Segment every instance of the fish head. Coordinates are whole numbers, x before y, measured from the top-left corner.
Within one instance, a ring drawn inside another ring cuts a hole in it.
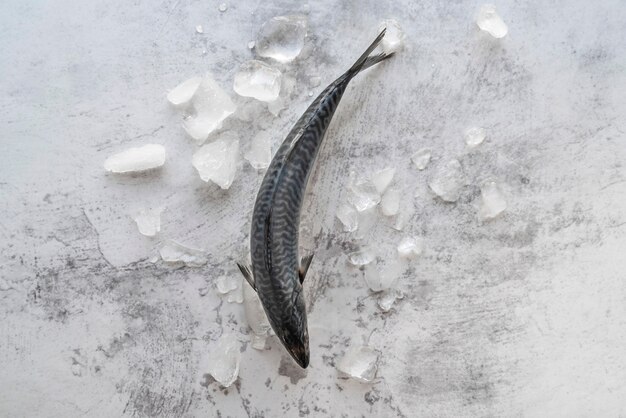
[[[307,326],[306,310],[303,295],[299,294],[293,307],[290,314],[284,318],[282,325],[277,333],[283,344],[295,361],[303,368],[307,368],[310,354],[309,349],[309,338]]]

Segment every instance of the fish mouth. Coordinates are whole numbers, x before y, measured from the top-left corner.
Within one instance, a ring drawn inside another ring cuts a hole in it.
[[[292,357],[301,368],[306,369],[309,364],[309,351],[307,347],[301,346],[288,346],[288,351]]]

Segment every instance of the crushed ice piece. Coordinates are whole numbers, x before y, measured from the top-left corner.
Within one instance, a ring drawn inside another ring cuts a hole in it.
[[[226,294],[236,289],[238,284],[236,278],[232,275],[223,276],[219,277],[216,281],[216,285],[218,293],[222,294]]]
[[[358,214],[356,210],[352,207],[346,204],[342,204],[338,209],[336,215],[337,217],[343,225],[344,232],[353,232],[357,230],[358,226]]]
[[[309,97],[312,97],[314,93],[311,91],[309,91],[308,94]]]
[[[267,105],[268,110],[271,114],[275,116],[279,116],[280,112],[286,107],[285,104],[285,100],[280,97],[275,100],[271,102],[268,102]]]
[[[183,127],[189,135],[201,144],[207,139],[209,134],[220,127],[225,119],[235,112],[236,107],[226,92],[215,82],[211,76],[207,74],[202,80],[191,101],[195,112],[195,116],[188,117],[183,122]]]
[[[247,46],[249,49],[253,49],[255,46],[255,41],[249,41],[247,45]]]
[[[241,304],[243,301],[243,297],[242,284],[243,278],[239,277],[236,288],[231,291],[227,294],[227,301],[230,303],[236,303]]]
[[[270,138],[263,132],[252,139],[249,149],[244,156],[244,157],[250,164],[255,169],[259,170],[268,168],[270,164],[272,155],[271,144]]]
[[[221,139],[205,145],[195,152],[192,158],[192,164],[197,170],[202,180],[206,182],[211,181],[223,189],[228,189],[234,180],[236,172],[239,155],[239,143],[238,139],[227,138],[229,139]]]
[[[243,286],[243,299],[246,318],[249,326],[253,334],[252,339],[252,347],[261,350],[265,349],[265,341],[271,328],[271,327],[259,298],[255,290],[251,287],[247,281],[244,281]]]
[[[439,164],[429,182],[429,186],[432,191],[443,200],[447,202],[455,202],[460,196],[461,191],[465,184],[466,180],[460,161],[453,159]]]
[[[401,209],[395,218],[392,228],[398,231],[402,231],[406,226],[413,216],[415,212],[415,207],[412,201],[407,202],[406,200],[404,200]]]
[[[394,286],[399,279],[402,272],[402,265],[397,262],[381,265],[371,264],[364,267],[364,278],[371,291],[376,292],[384,291]]]
[[[403,297],[402,293],[396,289],[390,289],[381,293],[378,299],[377,303],[380,309],[384,312],[390,311],[393,305],[398,299],[402,299]]]
[[[273,68],[264,62],[256,60],[251,60],[241,65],[234,78],[234,89],[236,93],[244,97],[252,97],[258,100],[268,102],[275,101],[278,97],[280,92],[282,73],[278,70]]]
[[[508,27],[497,13],[496,8],[493,4],[482,4],[476,18],[476,23],[480,29],[487,32],[495,38],[502,38],[508,34]]]
[[[82,368],[80,364],[78,363],[74,363],[71,367],[72,374],[75,376],[81,376],[82,374]]]
[[[162,145],[152,144],[148,144],[143,146],[130,148],[114,155],[106,159],[104,163],[104,167],[106,171],[116,173],[121,173],[138,172],[152,169],[160,167],[164,164],[166,154],[165,149]]]
[[[321,77],[317,76],[311,76],[309,79],[310,86],[314,88],[319,86],[321,83]]]
[[[356,181],[351,182],[348,199],[353,206],[360,212],[367,210],[376,206],[381,201],[381,197],[374,184],[370,181],[361,179]]]
[[[205,251],[185,246],[173,240],[169,240],[159,250],[160,255],[164,262],[174,264],[183,264],[190,267],[199,267],[205,265],[208,260]]]
[[[338,371],[354,379],[365,383],[372,382],[376,375],[379,356],[377,351],[367,346],[351,346],[340,361],[337,364]]]
[[[475,147],[482,143],[486,136],[486,129],[479,127],[470,127],[465,132],[465,138],[466,144],[470,147]]]
[[[202,77],[193,77],[184,81],[178,85],[167,94],[167,100],[172,104],[176,106],[181,106],[187,104],[192,98],[198,89],[199,86],[202,81]]]
[[[400,257],[410,259],[415,257],[421,254],[423,250],[423,242],[421,239],[417,239],[413,237],[404,237],[397,246],[397,250]]]
[[[400,206],[400,199],[401,195],[399,189],[391,188],[384,193],[382,197],[381,203],[381,207],[382,213],[386,216],[393,216],[398,214]]]
[[[403,46],[404,40],[406,36],[399,23],[394,19],[386,19],[380,24],[379,28],[379,32],[385,28],[387,29],[385,35],[382,40],[381,45],[383,51],[387,53],[399,51]]]
[[[424,170],[430,162],[431,158],[431,150],[428,148],[422,148],[416,152],[411,156],[411,160],[415,166],[419,170]]]
[[[154,237],[160,230],[160,215],[162,211],[161,207],[156,209],[143,209],[139,211],[134,218],[137,225],[139,231],[142,235],[150,237]]]
[[[233,336],[222,336],[215,347],[211,352],[207,362],[208,372],[222,387],[229,387],[237,380],[238,376],[241,357],[239,344]]]
[[[197,25],[196,28],[196,32],[200,34],[204,33],[203,32],[203,28],[202,25]]]
[[[272,58],[280,62],[289,62],[296,58],[300,53],[303,48],[307,29],[307,18],[303,15],[291,15],[289,16],[277,16],[265,22],[262,26],[257,36],[256,43],[256,49],[259,56]]]
[[[292,76],[285,75],[282,80],[281,91],[278,98],[276,100],[267,103],[267,107],[269,112],[275,116],[279,116],[280,112],[286,107],[286,99],[290,97],[296,85],[296,79]]]
[[[224,12],[227,11],[228,7],[229,6],[225,3],[221,3],[218,8],[218,9],[220,12]]]
[[[396,170],[397,169],[389,167],[378,171],[372,174],[371,180],[379,194],[382,194],[392,182],[395,174]]]
[[[491,219],[496,217],[507,208],[507,204],[497,184],[493,181],[488,181],[481,186],[481,198],[482,198],[479,211],[479,216],[483,219]]]
[[[363,266],[368,264],[374,261],[375,257],[374,253],[367,249],[356,251],[348,254],[348,260],[352,265],[357,266]]]

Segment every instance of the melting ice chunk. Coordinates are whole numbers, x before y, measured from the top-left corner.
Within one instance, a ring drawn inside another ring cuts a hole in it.
[[[229,6],[225,3],[221,3],[218,8],[218,9],[220,12],[224,12],[227,11],[228,7]]]
[[[152,144],[148,144],[143,146],[131,148],[114,155],[106,159],[104,163],[104,167],[106,171],[116,173],[121,173],[138,172],[153,169],[162,166],[165,161],[165,149],[162,145]]]
[[[196,32],[200,34],[204,33],[203,32],[203,28],[202,25],[197,25],[196,28]]]
[[[372,262],[375,258],[374,253],[368,249],[365,249],[357,251],[348,254],[348,260],[352,265],[357,266],[361,266],[366,265]]]
[[[235,75],[234,80],[234,88],[235,92],[244,97],[252,97],[261,101],[270,102],[277,99],[280,91],[282,75],[280,71],[271,67],[262,61],[252,60],[243,64]]]
[[[256,44],[256,49],[258,54],[263,57],[269,57],[281,62],[287,62],[291,61],[299,55],[303,47],[307,29],[307,20],[305,15],[292,15],[290,16],[278,16],[271,19],[263,24],[257,37]]]
[[[387,188],[391,183],[395,174],[396,170],[395,168],[386,168],[376,172],[371,176],[371,180],[379,194],[382,194]]]
[[[367,383],[373,381],[376,375],[378,362],[378,352],[367,346],[358,345],[350,347],[342,359],[337,364],[338,371],[356,380]]]
[[[243,281],[243,299],[246,318],[249,326],[253,333],[252,342],[253,348],[263,350],[265,346],[265,340],[270,332],[271,327],[259,298],[255,290],[249,285],[247,281]]]
[[[141,234],[145,236],[152,237],[156,235],[160,230],[160,216],[162,209],[158,208],[156,209],[145,209],[141,210],[135,215],[134,219],[137,225],[138,229]]]
[[[411,157],[411,160],[415,166],[419,170],[424,170],[429,163],[431,159],[431,150],[428,148],[423,148],[414,153]]]
[[[236,107],[229,96],[219,86],[208,73],[202,80],[191,100],[196,115],[183,120],[183,127],[189,135],[201,144],[205,141],[210,133],[221,127],[223,121],[235,111]]]
[[[461,191],[466,181],[465,175],[459,160],[453,159],[438,165],[436,170],[429,182],[429,186],[432,191],[443,200],[447,202],[455,202],[460,196]]]
[[[197,170],[202,180],[206,182],[211,181],[219,186],[223,189],[228,189],[234,180],[236,172],[239,155],[239,143],[238,139],[226,138],[228,139],[221,139],[203,146],[192,156],[192,164]]]
[[[387,290],[396,284],[402,272],[402,268],[401,264],[397,262],[387,264],[379,265],[372,264],[365,267],[364,278],[369,288],[374,292],[379,292]]]
[[[423,249],[423,243],[421,239],[417,239],[412,237],[404,237],[397,246],[397,250],[400,257],[409,259],[413,258],[422,253]]]
[[[232,275],[223,276],[219,277],[216,281],[217,291],[221,294],[226,294],[236,289],[238,284],[236,278]]]
[[[244,279],[239,275],[235,276],[236,287],[227,294],[227,301],[230,303],[236,303],[241,304],[243,301],[243,283],[242,283]]]
[[[480,29],[487,32],[495,38],[502,38],[508,34],[508,27],[497,13],[496,8],[493,4],[483,4],[479,10],[476,19],[477,24]]]
[[[266,169],[270,164],[272,155],[270,138],[266,134],[265,132],[261,132],[252,139],[249,149],[243,157],[250,163],[250,165],[257,170]]]
[[[208,261],[204,250],[197,249],[185,246],[173,240],[170,240],[162,246],[159,251],[161,257],[166,263],[177,264],[183,264],[190,267],[199,267],[205,265]]]
[[[386,216],[392,216],[396,215],[399,211],[400,205],[400,190],[393,188],[386,191],[382,197],[381,206],[382,213]]]
[[[387,53],[399,51],[403,47],[403,43],[405,38],[405,34],[400,25],[395,19],[387,19],[382,22],[379,27],[379,32],[386,28],[386,32],[381,44],[383,51]]]
[[[345,232],[353,232],[357,230],[358,226],[358,214],[354,208],[346,204],[342,204],[338,209],[336,215],[342,224]]]
[[[239,344],[233,336],[222,336],[217,344],[210,354],[207,364],[209,373],[218,383],[224,387],[229,387],[237,380],[238,376],[241,357]]]
[[[187,104],[192,98],[198,89],[199,86],[202,81],[202,77],[193,77],[189,79],[184,81],[177,86],[169,92],[167,96],[167,100],[175,106],[179,106]]]
[[[497,184],[493,181],[488,181],[481,186],[481,197],[482,199],[479,211],[479,216],[483,219],[493,219],[506,209],[507,204]]]
[[[373,183],[370,181],[361,179],[352,182],[350,186],[350,191],[348,199],[360,213],[376,206],[381,201],[381,197]]]
[[[466,144],[470,147],[475,147],[482,143],[486,136],[486,131],[484,128],[476,127],[470,127],[465,132],[465,138]]]
[[[390,311],[392,307],[396,300],[404,298],[401,292],[395,289],[390,289],[381,293],[380,297],[378,299],[377,303],[380,309],[384,312]]]

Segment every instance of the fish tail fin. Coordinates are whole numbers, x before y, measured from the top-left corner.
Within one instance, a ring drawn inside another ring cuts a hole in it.
[[[393,53],[381,53],[374,56],[370,56],[373,50],[379,45],[386,33],[386,27],[378,35],[369,47],[365,51],[357,60],[347,72],[347,74],[350,78],[353,77],[360,72],[380,62],[393,56]]]

